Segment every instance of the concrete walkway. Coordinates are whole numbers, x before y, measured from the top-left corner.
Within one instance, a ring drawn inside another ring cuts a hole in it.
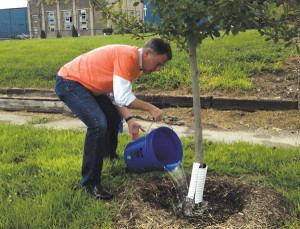
[[[293,133],[281,130],[267,131],[262,130],[252,131],[224,131],[204,129],[203,132],[203,138],[215,142],[222,142],[226,143],[243,142],[258,144],[274,147],[280,146],[285,147],[300,147],[300,133]],[[32,126],[39,127],[43,127],[55,129],[75,129],[85,131],[85,126],[80,120],[76,118],[71,118],[69,117],[64,119],[51,121],[45,124],[36,124]],[[151,131],[151,130],[161,126],[167,126],[171,128],[176,132],[178,136],[186,136],[194,134],[194,130],[183,126],[171,126],[164,123],[155,123],[144,121],[137,121],[145,128],[147,132]],[[0,112],[0,121],[17,125],[21,125],[26,124],[36,118],[32,116],[16,114],[11,112]],[[124,133],[128,133],[127,124],[124,124]]]

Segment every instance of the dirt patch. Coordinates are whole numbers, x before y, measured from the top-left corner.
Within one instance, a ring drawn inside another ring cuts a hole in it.
[[[204,192],[204,200],[208,202],[209,207],[200,215],[192,217],[184,217],[179,215],[173,210],[177,203],[176,195],[176,191],[167,175],[162,176],[155,176],[146,180],[140,179],[134,180],[128,185],[117,190],[116,200],[121,210],[114,220],[113,228],[136,228],[140,229],[145,228],[269,228],[278,227],[282,221],[290,218],[287,206],[281,194],[263,187],[258,184],[252,182],[230,178],[225,176],[218,176],[208,175],[206,180]]]
[[[282,111],[258,111],[254,112],[236,111],[223,111],[211,109],[202,109],[202,121],[204,129],[223,130],[255,130],[260,129],[270,131],[280,131],[285,130],[291,133],[295,134],[299,134],[300,126],[300,112],[296,110]],[[192,108],[167,108],[163,109],[164,115],[168,123],[180,125],[184,125],[189,127],[193,127],[194,112]],[[150,119],[148,112],[132,111],[138,120],[140,118],[146,120]]]
[[[284,70],[276,74],[267,72],[262,73],[252,76],[252,80],[255,86],[255,90],[249,95],[256,98],[270,98],[284,100],[297,100],[298,92],[298,81],[296,67],[299,63],[300,59],[295,58],[291,58],[286,60],[282,62]]]

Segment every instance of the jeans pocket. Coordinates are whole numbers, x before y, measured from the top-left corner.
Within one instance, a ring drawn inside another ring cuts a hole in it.
[[[71,80],[62,78],[63,77],[57,76],[56,81],[55,91],[58,97],[63,101],[65,101],[65,97],[68,93],[72,92],[79,91],[83,88],[87,90],[82,84],[76,81]]]
[[[71,81],[67,79],[65,79],[59,76],[57,76],[56,80],[55,91],[58,97],[63,101],[64,101],[64,98],[66,93],[72,90],[72,85],[70,88],[70,84],[69,81],[75,83],[75,81]]]

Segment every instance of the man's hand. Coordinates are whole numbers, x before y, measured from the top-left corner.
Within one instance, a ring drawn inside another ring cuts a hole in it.
[[[161,121],[163,118],[163,111],[158,108],[154,106],[153,105],[150,111],[150,113],[154,119],[154,121]]]
[[[132,103],[128,105],[128,108],[132,109],[136,109],[144,111],[148,111],[154,119],[155,122],[161,121],[163,118],[163,111],[151,104],[147,102],[145,102],[136,98]],[[124,113],[120,113],[124,116],[122,117],[127,117]]]
[[[131,119],[127,122],[128,126],[130,135],[132,141],[137,139],[139,134],[139,130],[143,131],[144,133],[145,131],[146,130],[142,128],[142,126],[133,119]]]

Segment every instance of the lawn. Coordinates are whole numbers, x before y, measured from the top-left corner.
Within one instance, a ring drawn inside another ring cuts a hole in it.
[[[291,56],[296,56],[295,51],[291,48],[285,48],[283,43],[274,44],[271,40],[267,42],[255,30],[243,33],[241,33],[236,36],[227,36],[222,39],[215,40],[207,39],[198,47],[197,51],[198,63],[200,78],[200,90],[213,89],[217,88],[221,90],[228,89],[242,91],[249,91],[254,88],[249,76],[262,71],[278,72],[282,71],[282,60]],[[10,88],[14,87],[25,88],[53,88],[55,83],[55,78],[58,71],[64,64],[70,61],[79,55],[101,46],[111,44],[120,44],[135,45],[141,47],[145,41],[133,39],[130,35],[113,35],[109,36],[84,37],[72,38],[4,41],[0,41],[0,57],[1,61],[0,70],[1,74],[0,88]],[[173,59],[166,65],[162,71],[153,73],[147,76],[142,74],[137,81],[133,85],[135,89],[142,88],[151,88],[166,89],[170,90],[180,88],[191,90],[191,81],[189,65],[189,57],[187,53],[178,49],[174,43],[172,43],[173,55]]]
[[[122,207],[114,201],[107,203],[90,198],[87,193],[80,188],[82,152],[85,133],[71,130],[52,130],[40,128],[36,129],[29,125],[17,126],[0,123],[0,202],[0,228],[110,228],[115,217],[122,213]],[[204,160],[209,166],[208,174],[217,175],[226,175],[236,178],[241,178],[259,182],[270,188],[283,193],[294,217],[285,223],[295,229],[299,225],[298,218],[300,211],[300,168],[299,164],[300,148],[269,148],[264,146],[239,143],[230,145],[204,141],[205,155]],[[162,176],[163,173],[151,173],[139,174],[125,173],[126,166],[123,159],[112,162],[105,158],[102,179],[104,185],[112,190],[125,186],[132,180],[154,176]],[[192,164],[194,160],[194,141],[190,138],[182,138],[184,156],[183,161],[183,166],[187,174],[191,173]],[[121,134],[119,140],[118,152],[122,157],[125,146],[130,142],[128,134]]]
[[[116,216],[122,212],[122,207],[115,201],[107,203],[91,198],[80,188],[82,152],[85,133],[69,130],[53,130],[31,127],[32,122],[22,126],[16,126],[0,123],[0,228],[110,228]],[[227,175],[234,178],[241,178],[261,183],[270,188],[283,194],[294,216],[284,223],[291,228],[299,228],[300,202],[300,167],[299,163],[300,148],[270,148],[263,146],[238,143],[230,145],[204,141],[204,161],[209,167],[209,175]],[[197,48],[200,86],[202,90],[212,89],[246,91],[250,91],[254,88],[249,76],[263,71],[282,72],[282,60],[296,55],[293,49],[285,49],[282,43],[275,44],[271,41],[267,42],[255,31],[248,31],[235,36],[229,36],[214,41],[207,39]],[[10,41],[0,41],[0,80],[0,88],[54,88],[56,74],[61,66],[83,53],[107,44],[124,44],[141,46],[145,41],[132,39],[129,35],[114,35],[110,36]],[[176,45],[172,44],[174,57],[161,71],[147,76],[143,74],[134,84],[134,88],[154,88],[171,90],[179,88],[191,91],[191,84],[188,54],[177,49]],[[105,158],[102,176],[103,185],[112,190],[125,186],[133,180],[161,175],[156,173],[134,174],[125,173],[126,166],[123,159],[113,162]],[[194,156],[194,141],[189,138],[181,138],[184,152],[183,165],[186,173],[190,175]],[[125,147],[130,141],[126,134],[121,134],[119,140],[118,152],[122,157]]]

